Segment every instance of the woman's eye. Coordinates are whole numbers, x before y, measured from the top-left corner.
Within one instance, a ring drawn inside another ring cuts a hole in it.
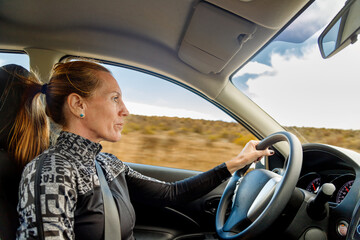
[[[113,101],[117,103],[119,102],[119,97],[113,97]]]

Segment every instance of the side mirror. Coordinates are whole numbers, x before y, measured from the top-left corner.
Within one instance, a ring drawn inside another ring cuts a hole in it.
[[[328,58],[332,56],[347,46],[351,43],[352,44],[357,41],[357,35],[360,34],[360,0],[348,0],[345,5],[319,36],[318,43],[322,57],[324,58]]]

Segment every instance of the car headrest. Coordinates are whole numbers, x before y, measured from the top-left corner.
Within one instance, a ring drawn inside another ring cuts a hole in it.
[[[22,94],[24,90],[24,86],[20,84],[19,76],[23,76],[28,77],[30,73],[24,68],[18,65],[10,64],[0,67],[0,130],[0,148],[6,150],[8,145],[9,135],[15,119],[17,113],[20,107]]]

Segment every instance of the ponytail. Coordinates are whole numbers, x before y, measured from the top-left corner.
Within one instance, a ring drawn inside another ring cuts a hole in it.
[[[20,80],[18,85],[23,91],[20,107],[16,115],[14,123],[9,136],[10,138],[8,151],[21,168],[24,166],[30,161],[42,152],[49,147],[49,123],[45,112],[45,108],[40,95],[42,88],[42,86],[35,74],[31,73],[28,77],[16,74],[16,78]]]
[[[21,167],[25,166],[32,159],[48,148],[50,139],[48,116],[57,124],[63,127],[67,124],[63,110],[64,105],[68,95],[72,93],[76,93],[85,98],[92,96],[94,92],[101,83],[97,73],[100,72],[110,72],[109,70],[97,63],[90,61],[72,61],[68,62],[55,64],[49,83],[42,85],[35,74],[20,74],[12,73],[12,74],[17,83],[11,84],[18,89],[20,94],[22,94],[21,103],[18,109],[16,115],[13,125],[9,134],[8,151],[19,165]],[[41,99],[41,93],[45,93],[45,98]],[[45,109],[44,102],[46,102],[46,112]]]

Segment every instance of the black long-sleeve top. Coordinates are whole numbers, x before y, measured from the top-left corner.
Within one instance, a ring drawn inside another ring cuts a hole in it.
[[[44,162],[41,172],[40,194],[41,204],[41,215],[43,222],[45,239],[104,239],[104,217],[103,200],[94,160],[96,159],[102,168],[116,203],[120,218],[122,239],[133,239],[133,229],[135,225],[135,213],[130,200],[151,204],[164,205],[193,200],[207,193],[231,176],[224,163],[211,170],[190,178],[172,183],[163,182],[143,175],[135,171],[111,154],[101,152],[101,145],[75,134],[62,131],[56,144],[41,154],[45,154]],[[18,210],[20,217],[20,226],[17,232],[17,239],[37,239],[37,233],[35,209],[34,188],[35,174],[39,158],[38,156],[25,167],[20,184]]]

